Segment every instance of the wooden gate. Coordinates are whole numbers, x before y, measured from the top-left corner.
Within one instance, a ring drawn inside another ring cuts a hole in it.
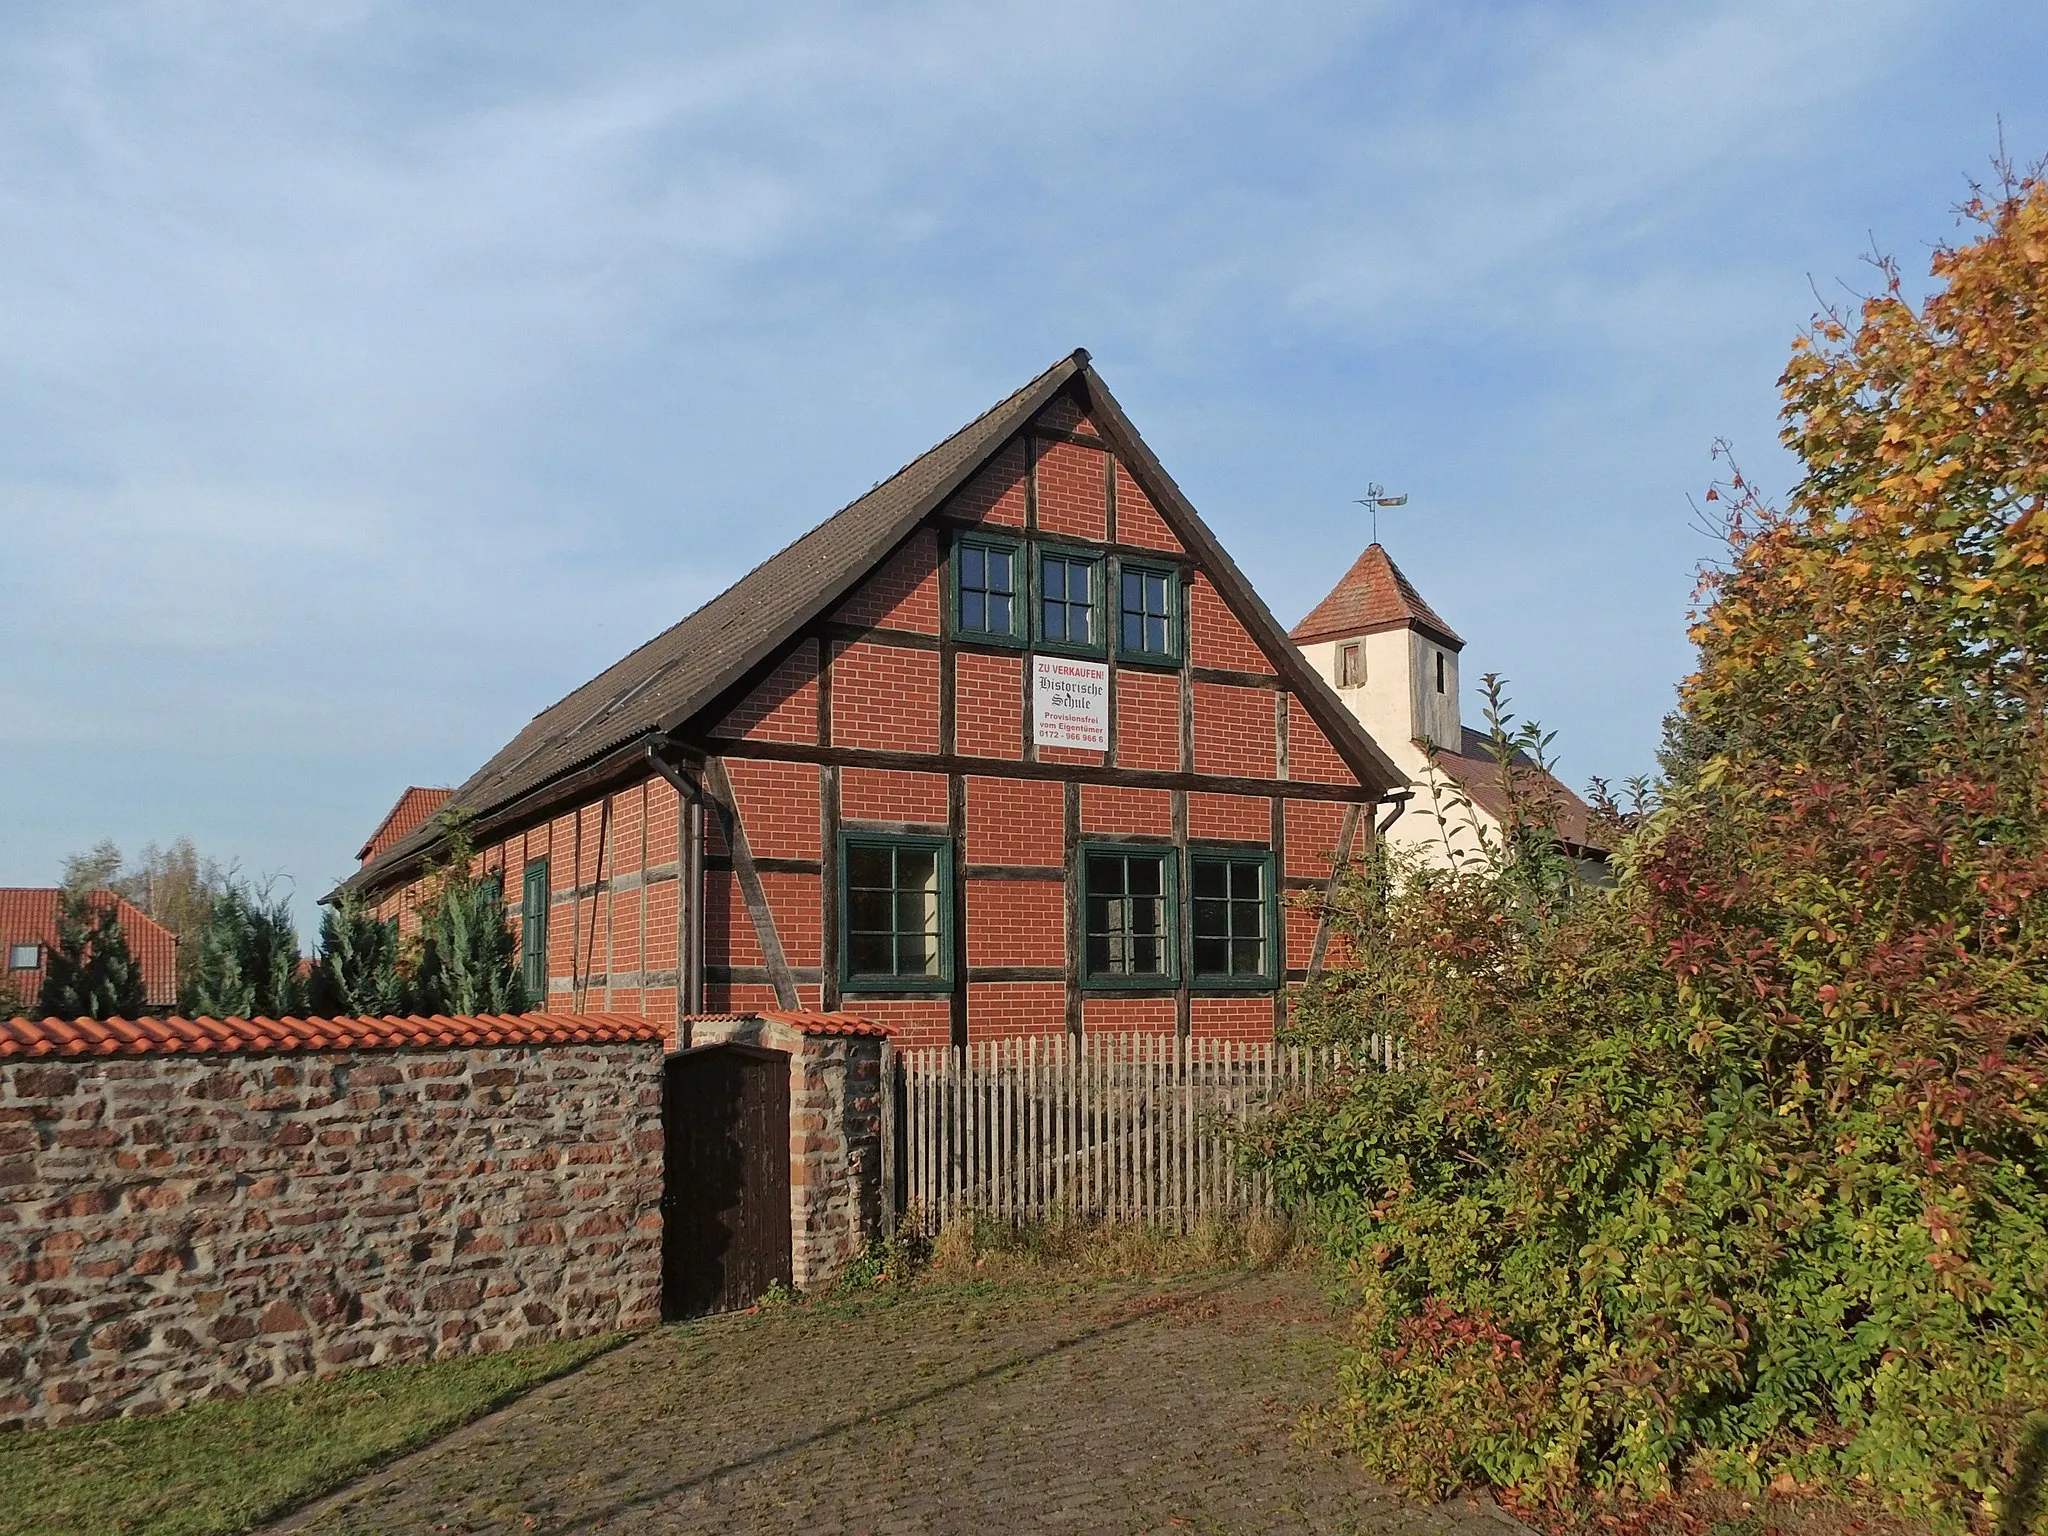
[[[792,1283],[791,1164],[789,1108],[790,1058],[785,1054],[737,1044],[718,1044],[668,1058],[664,1089],[663,1314],[667,1320],[752,1305],[774,1282]]]

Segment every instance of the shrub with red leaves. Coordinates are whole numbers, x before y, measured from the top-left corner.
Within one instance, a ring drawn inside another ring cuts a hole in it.
[[[1754,1488],[1778,1478],[1871,1491],[1932,1519],[1961,1522],[1995,1513],[2025,1413],[2048,1400],[2048,475],[2048,188],[2025,179],[1969,207],[1978,238],[1935,257],[1936,292],[1915,306],[1892,272],[1856,317],[1820,316],[1784,374],[1786,435],[1807,473],[1782,511],[1731,485],[1728,564],[1706,581],[1694,635],[1701,658],[1674,717],[1660,802],[1622,846],[1613,891],[1587,891],[1521,836],[1488,871],[1369,870],[1343,898],[1351,960],[1301,1011],[1304,1032],[1334,1039],[1389,1032],[1408,1042],[1411,1071],[1358,1073],[1264,1128],[1257,1150],[1366,1287],[1361,1343],[1344,1374],[1358,1446],[1380,1471],[1429,1492],[1486,1481],[1556,1511],[1615,1496],[1656,1497],[1695,1469]]]

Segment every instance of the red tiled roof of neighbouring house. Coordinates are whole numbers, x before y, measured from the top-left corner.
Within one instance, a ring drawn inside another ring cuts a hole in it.
[[[57,888],[0,888],[0,964],[6,965],[0,976],[20,994],[24,1006],[35,1008],[45,976],[48,956],[57,941],[57,916],[62,892]],[[177,1001],[176,936],[129,901],[110,892],[94,892],[95,902],[113,901],[128,947],[142,973],[149,1007],[172,1007]],[[34,964],[16,969],[14,950],[35,946]]]
[[[228,1019],[168,1017],[102,1021],[49,1019],[0,1021],[0,1057],[71,1057],[156,1054],[261,1053],[305,1051],[577,1044],[667,1040],[672,1030],[667,1023],[631,1014],[529,1014],[502,1015],[312,1019]]]
[[[1465,643],[1428,604],[1378,543],[1370,544],[1328,595],[1289,632],[1297,645],[1411,625],[1458,650]]]
[[[1501,770],[1487,734],[1466,726],[1459,751],[1440,750],[1434,755],[1437,765],[1473,803],[1504,826],[1510,818],[1508,798],[1501,782]],[[1518,753],[1514,761],[1518,786],[1527,778],[1530,794],[1547,800],[1557,836],[1573,853],[1605,854],[1609,850],[1592,839],[1591,811],[1584,801],[1560,780],[1538,768],[1526,755]],[[1427,788],[1420,787],[1406,814],[1431,814]],[[1446,808],[1455,823],[1456,811]]]
[[[417,829],[446,804],[452,793],[450,788],[412,786],[407,789],[358,851],[359,863],[366,863]]]

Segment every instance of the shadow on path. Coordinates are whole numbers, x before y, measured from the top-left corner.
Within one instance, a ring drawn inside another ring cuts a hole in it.
[[[669,1483],[657,1489],[580,1514],[565,1530],[588,1530],[673,1496],[833,1440],[865,1426],[902,1415],[1017,1370],[1039,1364],[1209,1297],[1225,1294],[1259,1277],[1256,1270],[1191,1290],[1155,1293],[1136,1304],[1128,1315],[1078,1332],[1046,1347],[1017,1353],[952,1380],[847,1417]]]

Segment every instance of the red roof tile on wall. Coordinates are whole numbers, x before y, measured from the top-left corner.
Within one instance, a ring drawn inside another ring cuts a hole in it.
[[[757,1013],[713,1013],[684,1016],[683,1024],[742,1022],[755,1019],[783,1024],[802,1034],[816,1036],[856,1036],[887,1037],[895,1032],[892,1026],[845,1012],[825,1012],[794,1010],[773,1010]]]
[[[665,1022],[624,1014],[527,1014],[506,1015],[306,1019],[228,1019],[168,1017],[102,1021],[49,1019],[0,1021],[0,1057],[67,1057],[152,1054],[262,1053],[299,1051],[545,1045],[668,1040],[671,1030]]]
[[[30,1006],[34,1006],[45,976],[47,956],[57,939],[57,915],[61,891],[57,888],[0,888],[0,966],[5,966],[7,946],[32,943],[39,946],[39,964],[31,970],[0,970],[0,977],[12,985]],[[147,1003],[153,1007],[172,1007],[177,1001],[176,940],[173,934],[126,899],[103,891],[94,893],[96,902],[113,901],[132,956],[143,974]]]

